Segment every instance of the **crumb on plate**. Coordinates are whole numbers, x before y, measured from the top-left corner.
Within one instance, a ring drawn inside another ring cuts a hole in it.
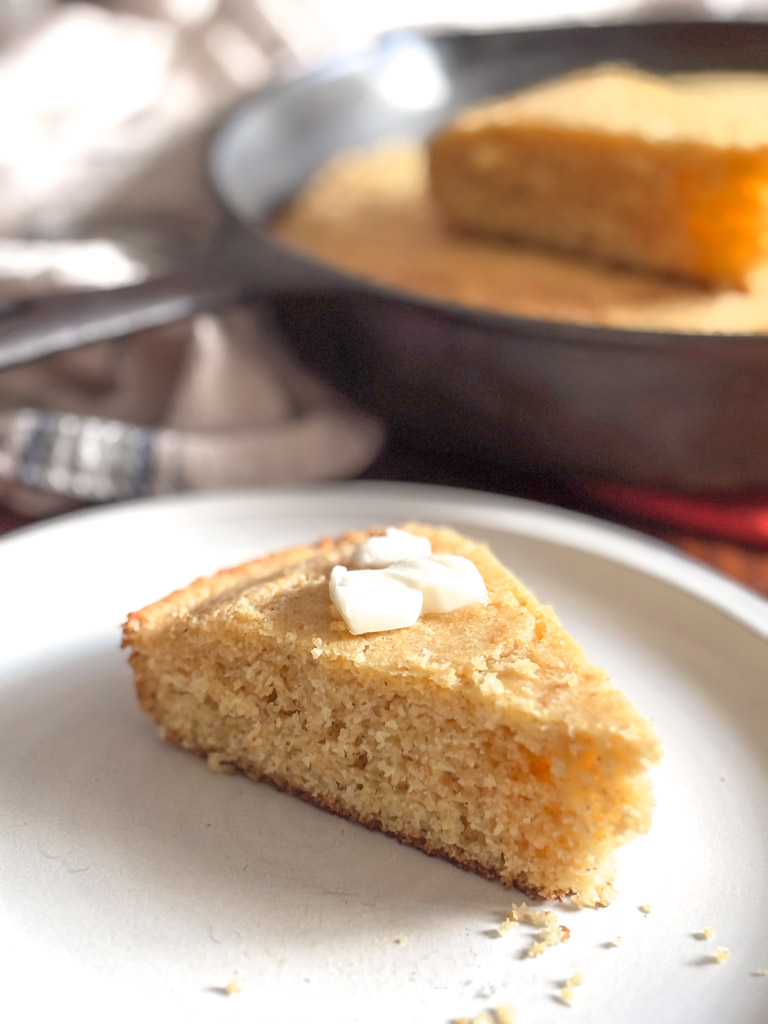
[[[563,985],[559,994],[559,997],[562,1002],[569,1006],[573,1005],[573,989],[583,984],[583,976],[577,972],[572,975]]]
[[[515,1024],[516,1020],[516,1014],[514,1008],[508,1004],[504,1004],[495,1008],[495,1015],[497,1024]]]
[[[497,928],[499,935],[505,935],[514,927],[519,924],[530,924],[538,928],[537,937],[527,951],[527,956],[534,957],[541,955],[546,949],[566,941],[570,938],[570,930],[567,926],[559,924],[556,911],[530,907],[524,902],[513,907],[505,920]]]
[[[497,926],[497,933],[502,937],[508,934],[512,929],[518,925],[518,921],[509,916]]]
[[[715,950],[714,957],[714,961],[719,964],[724,963],[730,956],[730,950],[726,947],[720,946]]]

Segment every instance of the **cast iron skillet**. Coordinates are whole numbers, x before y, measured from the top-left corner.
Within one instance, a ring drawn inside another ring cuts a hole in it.
[[[426,136],[455,110],[482,97],[499,94],[567,70],[605,60],[627,60],[652,70],[768,69],[768,24],[668,23],[476,34],[403,32],[385,37],[363,50],[334,56],[324,67],[253,95],[232,112],[212,140],[209,153],[210,179],[226,213],[221,236],[203,259],[162,280],[102,293],[48,299],[7,314],[0,328],[0,368],[108,337],[117,337],[247,296],[267,298],[274,315],[301,357],[359,403],[383,415],[405,443],[560,474],[578,474],[678,490],[724,492],[768,487],[768,337],[651,333],[553,323],[476,311],[366,283],[311,260],[276,242],[264,227],[273,212],[337,149],[387,136]]]

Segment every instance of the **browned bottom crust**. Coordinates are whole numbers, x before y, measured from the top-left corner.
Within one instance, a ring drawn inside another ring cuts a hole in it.
[[[344,806],[325,800],[289,783],[284,779],[257,771],[246,763],[235,760],[221,762],[222,767],[243,775],[253,782],[266,782],[278,790],[296,797],[320,809],[367,827],[373,831],[379,831],[406,845],[412,846],[431,856],[438,857],[462,869],[478,875],[489,881],[500,882],[508,888],[515,888],[531,899],[546,899],[559,901],[574,895],[573,890],[546,892],[530,885],[524,879],[516,879],[510,882],[503,879],[499,873],[471,859],[463,859],[432,843],[421,835],[397,833],[386,828],[381,821],[375,818],[362,818]],[[185,745],[170,730],[162,730],[162,739],[202,757],[207,757],[209,752]]]

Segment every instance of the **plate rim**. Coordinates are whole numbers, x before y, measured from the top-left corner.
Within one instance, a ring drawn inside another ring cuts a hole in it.
[[[650,553],[657,553],[661,565],[677,569],[682,564],[693,571],[694,576],[709,582],[713,593],[718,594],[723,587],[728,591],[743,591],[746,598],[752,597],[745,589],[701,565],[696,560],[681,554],[664,542],[643,536],[635,531],[585,515],[527,500],[484,492],[430,485],[362,481],[334,485],[282,488],[232,490],[165,496],[79,510],[54,519],[34,524],[0,537],[0,579],[7,560],[15,573],[19,570],[18,552],[23,566],[27,550],[34,554],[42,538],[55,541],[57,533],[66,540],[88,534],[89,526],[98,523],[107,524],[96,545],[110,540],[113,531],[123,524],[133,524],[138,516],[150,527],[159,515],[163,530],[172,529],[175,520],[194,529],[226,520],[227,512],[239,531],[250,515],[257,530],[260,521],[266,524],[277,520],[275,503],[288,498],[294,503],[285,518],[287,522],[311,519],[314,510],[310,500],[312,496],[320,496],[323,503],[318,509],[317,516],[354,516],[359,510],[366,514],[368,507],[385,495],[393,508],[397,503],[401,507],[410,500],[431,501],[445,509],[446,517],[452,517],[463,509],[469,522],[476,521],[481,529],[487,524],[505,534],[505,520],[511,540],[535,536],[556,547],[560,545],[570,551],[581,551],[605,559],[608,563],[641,572],[673,587],[673,596],[692,592],[675,578],[665,578],[663,573],[649,572],[641,565],[637,566],[598,548],[610,534],[618,539],[617,550],[632,549],[651,566],[656,564]],[[172,1014],[186,1013],[189,1020],[223,1021],[225,1014],[232,1016],[233,1007],[220,1009],[209,1000],[205,1002],[188,987],[177,986],[177,977],[187,986],[188,975],[175,956],[162,968],[160,979],[176,997],[168,1002]],[[259,981],[251,962],[236,958],[236,947],[231,944],[223,948],[224,955],[200,956],[201,967],[197,976],[217,982],[229,976],[238,977],[240,973],[248,987]],[[734,993],[743,991],[749,1021],[763,1020],[752,1005],[759,1009],[758,983],[747,977],[749,964],[745,957],[742,971],[723,980],[717,995],[717,1006],[724,1006],[727,1000],[733,1002]],[[528,981],[531,994],[520,1007],[535,1018],[539,1010],[546,1017],[544,1009],[546,995],[553,999],[554,967]],[[667,977],[682,978],[683,953],[691,953],[690,945],[683,950],[684,936],[701,921],[691,921],[675,912],[668,919],[677,926],[678,938],[670,941],[669,950],[677,959],[676,973]],[[634,994],[645,964],[651,963],[652,944],[640,944],[637,956],[615,968],[623,975],[623,985],[629,978]],[[137,1007],[147,1009],[150,999],[155,1006],[157,997],[154,987],[143,976],[135,987]],[[94,992],[101,992],[100,985],[111,985],[120,968],[109,966],[97,968]],[[83,1020],[95,1022],[102,1002],[97,998],[86,1000],[81,1007]],[[476,1014],[491,1001],[468,996],[472,989],[467,989],[467,996],[457,1000],[460,1009],[464,1004]],[[621,904],[621,914],[634,914],[641,898],[637,889],[622,885],[625,896],[633,892],[639,897],[632,901],[624,899]],[[123,945],[123,964],[133,966],[136,962],[135,943],[131,941]],[[521,976],[516,972],[513,976],[505,974],[504,989],[511,995]],[[29,931],[35,949],[48,950],[38,931]],[[616,1019],[640,1020],[631,1011],[618,1007]],[[740,614],[734,614],[732,608],[726,608],[730,621],[749,627]],[[588,956],[587,940],[594,933],[589,932],[576,948],[580,955]],[[605,1009],[605,1003],[598,999],[595,1004],[585,1006],[588,1018],[593,1005],[598,1015]],[[696,987],[700,1000],[691,1008],[700,1012],[705,1008],[700,982]],[[752,960],[758,940],[751,934],[749,944],[744,943]],[[89,896],[76,892],[69,897],[69,908]],[[760,650],[755,661],[754,685],[759,683]],[[325,1000],[317,1019],[332,1016]],[[438,1017],[441,1013],[432,1005],[419,1012]],[[737,924],[743,919],[741,914],[750,912],[747,901],[735,919]],[[48,643],[42,648],[43,657],[50,658],[52,649]],[[9,835],[18,834],[18,822],[14,817]],[[685,992],[681,981],[673,989],[679,996]],[[250,1001],[242,1008],[253,1017],[253,1005]],[[371,978],[374,968],[366,961],[365,972]],[[765,610],[762,615],[768,620],[768,602],[760,600]],[[702,612],[701,603],[718,604],[714,602],[699,602],[692,611]],[[90,955],[83,962],[92,969],[94,961]],[[537,522],[541,525],[539,531],[525,530]],[[585,543],[571,543],[573,533]],[[356,507],[354,494],[365,501]],[[497,975],[495,966],[489,977],[495,981]],[[234,973],[226,964],[238,963]],[[325,969],[314,967],[314,971],[326,975]],[[0,671],[5,661],[0,649]],[[99,624],[98,635],[103,639],[103,629]],[[133,909],[128,919],[137,920]],[[278,949],[288,940],[279,939]],[[90,636],[95,637],[98,631],[92,628]],[[77,647],[83,646],[83,640],[78,638]],[[575,961],[571,970],[581,968]],[[60,978],[58,958],[56,978]],[[10,559],[5,559],[5,552],[12,553]],[[714,921],[720,931],[720,918]],[[455,949],[470,949],[466,944]],[[570,975],[564,968],[562,978]],[[602,976],[602,966],[595,971]],[[599,936],[595,933],[595,950]],[[396,970],[391,977],[400,977]],[[343,1012],[342,1019],[351,1018]],[[689,1006],[687,999],[680,1005]],[[670,742],[668,753],[674,748]],[[718,642],[721,651],[726,649]],[[4,688],[0,680],[0,692]]]
[[[580,512],[527,499],[485,491],[421,483],[358,480],[303,486],[229,489],[156,496],[107,505],[80,509],[18,528],[0,536],[0,574],[5,553],[34,544],[38,538],[57,532],[82,529],[94,520],[119,523],[121,519],[160,514],[188,516],[191,511],[209,509],[209,515],[222,505],[240,507],[256,515],[259,504],[269,506],[282,501],[304,498],[331,501],[359,497],[421,502],[457,507],[463,504],[490,521],[509,514],[517,521],[508,527],[518,535],[561,545],[619,565],[671,586],[726,615],[768,644],[768,599],[666,542],[622,525]],[[268,518],[268,507],[262,517]]]

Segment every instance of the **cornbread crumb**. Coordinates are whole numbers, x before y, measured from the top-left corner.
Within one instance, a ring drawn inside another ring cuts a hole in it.
[[[208,754],[207,759],[207,766],[212,772],[222,774],[237,774],[238,769],[229,762],[224,755],[218,752],[213,752]]]
[[[454,1024],[495,1024],[490,1014],[486,1011],[482,1011],[471,1018],[464,1017],[456,1018]]]
[[[730,956],[730,951],[727,947],[721,946],[715,950],[714,957],[714,961],[719,964],[724,963]]]
[[[571,1006],[573,1002],[573,989],[579,986],[583,983],[583,976],[577,972],[572,975],[564,984],[559,994],[560,1000],[567,1005]]]
[[[570,937],[570,931],[566,926],[550,926],[540,929],[538,933],[539,941],[535,942],[529,951],[528,956],[536,956],[547,949],[567,941]],[[533,951],[535,946],[536,952]]]
[[[522,903],[514,905],[510,910],[508,914],[507,920],[516,923],[523,923],[527,922],[528,907],[526,903],[522,901]]]
[[[570,900],[573,907],[580,910],[588,908],[593,909],[601,908],[609,905],[615,896],[615,888],[611,885],[602,893],[599,899],[590,901],[584,898],[580,893],[575,893],[570,896]]]
[[[497,1006],[495,1009],[496,1024],[515,1024],[516,1020],[516,1013],[513,1007],[508,1004]]]
[[[616,947],[620,946],[622,942],[622,937],[617,935],[614,939],[610,940],[607,944],[611,946]]]
[[[224,988],[225,993],[229,996],[241,993],[242,989],[240,984],[238,980],[233,978],[228,981]]]
[[[714,937],[715,933],[712,927],[706,926],[700,930],[697,934],[697,938],[701,940],[710,940]]]
[[[538,927],[536,939],[525,953],[529,957],[536,957],[542,954],[546,949],[566,941],[570,938],[570,929],[558,923],[557,915],[554,911],[530,907],[524,902],[511,908],[506,920],[501,923],[497,929],[500,935],[505,935],[518,924],[530,924]]]
[[[768,976],[768,968],[759,968],[752,971],[753,976]]]
[[[638,908],[643,914],[647,916],[651,912],[652,908],[651,904],[646,903],[642,905]]]
[[[497,931],[499,935],[503,937],[518,925],[518,921],[511,916],[509,916],[497,926]]]
[[[480,1012],[472,1018],[464,1017],[455,1018],[452,1024],[515,1024],[515,1019],[514,1012],[511,1006],[503,1006],[492,1009],[490,1012],[484,1010]]]
[[[398,945],[403,946],[407,944],[409,940],[408,936],[400,936],[395,938],[394,942]]]
[[[550,911],[535,910],[531,910],[529,914],[529,920],[531,924],[542,926],[548,926],[555,917],[554,912]]]
[[[554,927],[557,923],[557,916],[555,912],[551,910],[540,909],[528,906],[525,902],[521,902],[520,904],[513,906],[508,915],[507,920],[513,923],[526,923],[550,929]]]

